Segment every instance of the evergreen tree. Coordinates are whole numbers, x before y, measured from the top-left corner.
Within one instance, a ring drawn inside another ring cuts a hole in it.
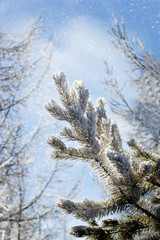
[[[119,79],[114,77],[114,71],[109,68],[107,62],[105,62],[106,68],[107,77],[104,83],[107,92],[111,100],[110,103],[111,110],[119,116],[126,120],[129,125],[132,126],[136,134],[140,141],[145,147],[154,149],[158,153],[160,149],[160,79],[160,63],[158,59],[152,54],[147,51],[144,47],[142,43],[137,37],[130,41],[127,35],[126,30],[124,23],[120,25],[116,18],[114,22],[114,26],[109,33],[113,36],[113,42],[115,47],[118,52],[124,59],[124,60],[130,64],[130,69],[126,72],[128,72],[128,76],[125,80]],[[132,86],[132,90],[135,92],[136,98],[132,99],[132,103],[125,95],[126,86],[128,82]]]
[[[61,139],[54,136],[48,139],[48,143],[53,148],[52,157],[54,160],[59,159],[71,159],[75,161],[80,160],[88,163],[105,186],[110,196],[108,199],[101,201],[94,201],[89,199],[85,199],[81,202],[74,202],[67,199],[60,199],[57,205],[62,209],[64,213],[71,214],[76,218],[87,223],[83,226],[76,226],[72,227],[70,234],[76,237],[83,237],[94,240],[119,239],[125,240],[136,239],[142,240],[160,239],[160,155],[144,150],[142,146],[132,139],[127,143],[132,151],[127,153],[123,148],[121,137],[116,123],[110,120],[107,116],[105,108],[105,99],[98,99],[96,107],[91,100],[89,92],[85,87],[82,81],[76,81],[71,88],[68,86],[66,78],[63,72],[53,76],[63,107],[60,106],[52,99],[45,107],[52,116],[60,121],[65,121],[69,124],[61,130],[61,136],[67,140],[75,141],[78,147],[67,147],[66,143]],[[115,214],[119,214],[116,219]]]

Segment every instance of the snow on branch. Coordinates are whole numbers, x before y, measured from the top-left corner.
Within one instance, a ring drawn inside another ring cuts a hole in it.
[[[133,153],[126,152],[123,148],[122,141],[117,124],[108,118],[105,109],[105,99],[100,98],[95,106],[91,100],[89,92],[85,87],[83,81],[76,81],[71,88],[69,87],[64,73],[59,73],[53,77],[63,106],[61,107],[53,100],[45,106],[49,113],[59,120],[68,122],[71,127],[64,127],[61,131],[61,136],[67,140],[75,141],[79,144],[77,148],[68,147],[66,143],[60,139],[53,136],[48,141],[53,150],[51,155],[53,159],[63,159],[80,160],[87,163],[95,172],[100,179],[105,185],[110,194],[110,198],[106,200],[97,202],[86,198],[81,202],[74,202],[67,199],[60,199],[57,205],[62,209],[64,213],[70,214],[88,223],[92,226],[78,226],[72,228],[71,234],[77,237],[87,237],[94,240],[109,239],[124,239],[126,235],[128,240],[131,234],[136,234],[140,229],[148,231],[149,225],[148,218],[157,222],[159,218],[159,211],[160,209],[159,198],[155,197],[152,201],[146,200],[149,192],[157,191],[156,187],[160,187],[159,175],[159,156],[146,151],[132,139],[128,144],[133,149]],[[128,211],[131,215],[130,220],[126,219],[122,222],[118,222],[114,219],[110,221],[109,226],[99,226],[95,221],[100,218],[123,211]],[[144,221],[135,219],[136,213],[141,217]],[[152,206],[152,202],[158,202],[158,206]],[[155,224],[155,231],[157,235],[156,225]],[[114,234],[118,238],[113,238]],[[117,225],[114,231],[115,223]]]
[[[116,194],[116,190],[123,195],[130,198],[131,192],[129,192],[135,190],[135,196],[134,200],[137,201],[140,191],[138,186],[136,190],[131,158],[122,150],[122,141],[116,123],[107,118],[105,107],[105,99],[99,99],[95,107],[89,97],[89,91],[85,87],[82,81],[74,83],[72,87],[69,87],[65,76],[62,72],[53,77],[63,106],[63,108],[58,106],[53,100],[45,106],[50,113],[59,120],[64,120],[70,124],[71,128],[64,128],[61,132],[62,136],[78,142],[81,147],[76,149],[74,148],[69,148],[60,140],[54,137],[50,138],[48,142],[53,148],[52,158],[79,159],[88,163],[105,183],[112,193]],[[124,193],[124,185],[126,189],[129,184],[134,187],[129,189]],[[82,102],[78,101],[82,98]]]

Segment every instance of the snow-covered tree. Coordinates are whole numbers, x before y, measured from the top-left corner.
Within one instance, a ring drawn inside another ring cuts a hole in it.
[[[61,135],[65,140],[75,141],[74,147],[68,147],[65,141],[54,136],[48,139],[48,143],[53,148],[52,157],[55,161],[58,159],[78,161],[80,160],[89,164],[106,188],[110,197],[102,201],[97,201],[85,199],[81,202],[74,202],[67,199],[61,198],[57,205],[62,209],[64,213],[71,214],[76,218],[86,222],[86,225],[76,226],[72,227],[70,234],[76,237],[86,237],[86,239],[98,240],[137,239],[142,240],[160,239],[160,156],[149,151],[145,151],[136,141],[132,139],[128,143],[132,151],[128,152],[123,149],[121,137],[116,123],[110,120],[107,116],[105,108],[105,99],[99,98],[95,107],[91,100],[89,92],[85,87],[83,81],[76,81],[71,88],[69,87],[65,76],[62,72],[53,77],[63,106],[59,105],[52,99],[45,107],[52,116],[60,121],[67,121],[67,127],[62,128]]]
[[[106,66],[107,77],[104,83],[106,87],[106,90],[109,95],[111,99],[111,108],[113,112],[120,116],[133,126],[135,133],[141,142],[144,146],[154,148],[158,153],[160,149],[160,63],[158,59],[152,54],[146,51],[141,42],[137,37],[130,41],[128,37],[126,32],[124,22],[120,25],[116,18],[114,22],[115,27],[112,28],[110,32],[113,37],[113,42],[115,47],[120,55],[129,63],[131,67],[128,71],[128,77],[126,73],[126,79],[119,79],[114,77],[114,70],[109,68],[107,62],[105,62]],[[134,96],[131,102],[126,96],[125,91],[127,91],[128,83],[132,85],[132,89],[135,93],[135,100]]]
[[[21,39],[17,39],[7,33],[0,33],[0,239],[3,232],[3,239],[23,240],[32,239],[58,239],[58,234],[59,230],[56,226],[64,223],[58,216],[58,212],[55,208],[55,185],[60,187],[61,181],[57,175],[62,167],[58,161],[50,167],[50,162],[44,159],[47,156],[43,154],[45,148],[41,148],[42,136],[46,130],[46,122],[41,122],[38,126],[34,123],[40,122],[40,118],[37,113],[41,109],[36,106],[37,100],[37,95],[41,94],[42,90],[42,80],[44,79],[49,68],[53,52],[53,44],[48,41],[44,47],[38,49],[38,54],[34,51],[40,40],[41,25],[39,21],[32,24],[27,32],[21,35]],[[35,106],[35,112],[31,111],[32,106]],[[52,188],[52,194],[49,189]]]

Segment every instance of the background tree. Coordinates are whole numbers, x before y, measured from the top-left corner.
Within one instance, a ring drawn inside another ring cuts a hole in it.
[[[65,213],[70,214],[84,221],[89,225],[83,226],[76,226],[71,228],[71,234],[77,237],[86,237],[86,239],[98,240],[109,239],[142,239],[148,240],[160,238],[160,201],[159,197],[160,189],[160,160],[159,155],[146,151],[134,140],[129,141],[128,144],[132,149],[132,153],[127,152],[123,149],[121,139],[117,125],[107,117],[105,109],[105,99],[99,99],[95,107],[89,97],[89,92],[85,87],[82,81],[76,81],[72,87],[68,87],[67,81],[64,74],[60,73],[53,77],[63,106],[62,108],[52,99],[46,106],[46,108],[52,116],[61,121],[66,121],[71,127],[64,127],[60,134],[66,139],[77,142],[77,147],[69,147],[59,138],[54,137],[49,138],[48,142],[53,149],[52,157],[55,161],[58,159],[64,159],[80,160],[88,163],[100,179],[105,185],[110,195],[109,199],[99,202],[87,199],[85,199],[81,202],[74,202],[67,199],[60,199],[58,205]],[[116,213],[121,213],[118,218],[103,218]],[[100,217],[103,219],[101,223],[99,221]]]
[[[111,34],[113,37],[113,42],[115,47],[120,55],[129,63],[131,67],[128,72],[129,77],[126,77],[125,81],[120,81],[120,79],[114,77],[114,73],[113,69],[109,69],[107,62],[105,62],[106,66],[106,72],[108,76],[104,83],[107,91],[111,99],[111,110],[119,116],[126,120],[130,125],[134,127],[134,132],[145,147],[151,148],[159,152],[160,142],[160,74],[160,63],[153,54],[146,51],[141,42],[138,38],[134,38],[131,42],[128,37],[126,32],[124,22],[120,25],[116,18],[114,22],[115,27],[111,29]],[[132,89],[135,93],[135,97],[130,102],[125,96],[125,91],[127,88],[128,84],[132,86]]]
[[[51,163],[44,159],[48,157],[44,154],[41,144],[42,140],[42,136],[46,135],[47,130],[45,121],[40,121],[40,117],[37,113],[40,108],[34,109],[36,114],[34,116],[32,106],[36,105],[37,99],[37,95],[41,96],[43,87],[42,82],[48,72],[53,53],[53,45],[51,41],[47,43],[43,49],[38,48],[38,54],[35,50],[40,38],[41,23],[39,21],[32,25],[25,35],[22,36],[23,40],[18,40],[6,34],[0,33],[0,127],[0,183],[1,187],[0,206],[0,229],[7,240],[12,239],[19,240],[26,239],[58,239],[59,233],[62,230],[60,226],[62,221],[55,207],[55,187],[60,190],[60,182],[65,180],[65,175],[60,179],[59,173],[62,168],[67,168],[68,164],[63,165],[58,161],[50,167]],[[52,194],[50,189],[52,187]]]

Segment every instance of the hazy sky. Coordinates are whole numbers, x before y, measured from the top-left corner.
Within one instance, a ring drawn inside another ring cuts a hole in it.
[[[104,87],[101,83],[105,76],[105,69],[103,61],[107,60],[110,66],[116,67],[116,72],[119,78],[123,78],[127,65],[116,53],[111,42],[111,37],[107,32],[113,25],[113,14],[119,21],[124,20],[126,25],[128,34],[132,36],[136,33],[144,45],[146,49],[154,54],[159,58],[160,36],[160,0],[73,0],[1,0],[0,9],[0,23],[1,31],[8,32],[12,35],[19,35],[32,21],[41,17],[43,20],[43,27],[42,38],[44,42],[52,35],[54,35],[54,57],[52,74],[58,71],[64,71],[70,83],[80,79],[84,80],[86,86],[90,89],[94,99],[101,97],[106,97]]]

